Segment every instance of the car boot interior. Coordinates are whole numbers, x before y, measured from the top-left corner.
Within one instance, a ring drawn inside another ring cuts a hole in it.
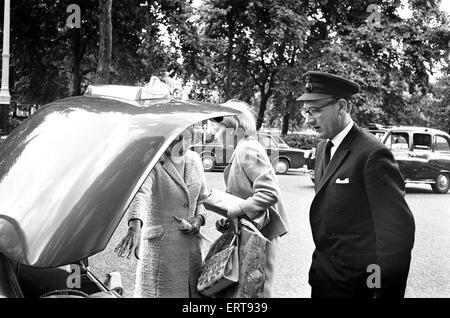
[[[37,298],[41,297],[50,298],[103,298],[118,297],[118,295],[110,291],[87,270],[84,266],[75,264],[54,268],[37,268],[14,263],[0,253],[0,297],[9,298]]]

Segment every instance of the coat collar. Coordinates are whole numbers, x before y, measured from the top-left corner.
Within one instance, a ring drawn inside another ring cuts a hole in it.
[[[181,176],[169,158],[167,154],[162,154],[164,155],[160,158],[160,162],[162,167],[173,180],[182,188],[186,195],[189,200],[189,194],[187,186],[189,184],[193,174],[193,163],[189,154],[190,153],[185,153],[185,163],[184,176]]]
[[[322,177],[318,181],[318,186],[316,190],[317,194],[323,187],[339,167],[351,151],[350,147],[353,140],[357,134],[360,130],[358,126],[354,124],[350,131],[344,139],[336,151],[329,164],[328,168],[324,171],[323,162],[324,155],[322,152],[325,151],[325,147],[321,147],[321,154],[320,160],[318,165],[321,169],[319,177]]]

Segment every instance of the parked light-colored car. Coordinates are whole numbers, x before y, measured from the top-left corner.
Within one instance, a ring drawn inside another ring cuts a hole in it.
[[[369,129],[369,132],[378,135],[380,139],[392,152],[407,183],[421,183],[430,184],[434,192],[442,194],[447,193],[450,188],[450,135],[443,131],[425,127],[399,126],[393,127],[380,127],[377,129]]]
[[[392,152],[398,164],[406,183],[429,184],[434,192],[440,194],[444,194],[448,192],[450,188],[450,135],[443,131],[425,127],[399,126],[385,126],[378,125],[368,127],[366,130],[371,133],[389,148]],[[314,182],[314,174],[312,171],[311,177]]]

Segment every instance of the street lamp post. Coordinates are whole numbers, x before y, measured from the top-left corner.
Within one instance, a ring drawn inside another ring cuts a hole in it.
[[[2,66],[2,74],[0,96],[0,135],[8,134],[9,110],[10,101],[9,84],[9,56],[10,58],[9,50],[10,28],[10,0],[4,0],[4,13],[3,36]]]

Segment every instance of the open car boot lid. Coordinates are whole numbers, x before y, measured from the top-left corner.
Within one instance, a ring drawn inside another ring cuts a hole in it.
[[[136,89],[136,99],[129,101],[92,95],[67,98],[49,104],[43,107],[10,134],[0,148],[0,253],[21,264],[39,267],[54,267],[72,263],[99,252],[105,248],[131,201],[149,173],[174,138],[187,127],[207,119],[234,114],[238,112],[223,106],[193,101],[163,98],[139,100],[139,93]],[[133,96],[133,88],[128,91]]]

